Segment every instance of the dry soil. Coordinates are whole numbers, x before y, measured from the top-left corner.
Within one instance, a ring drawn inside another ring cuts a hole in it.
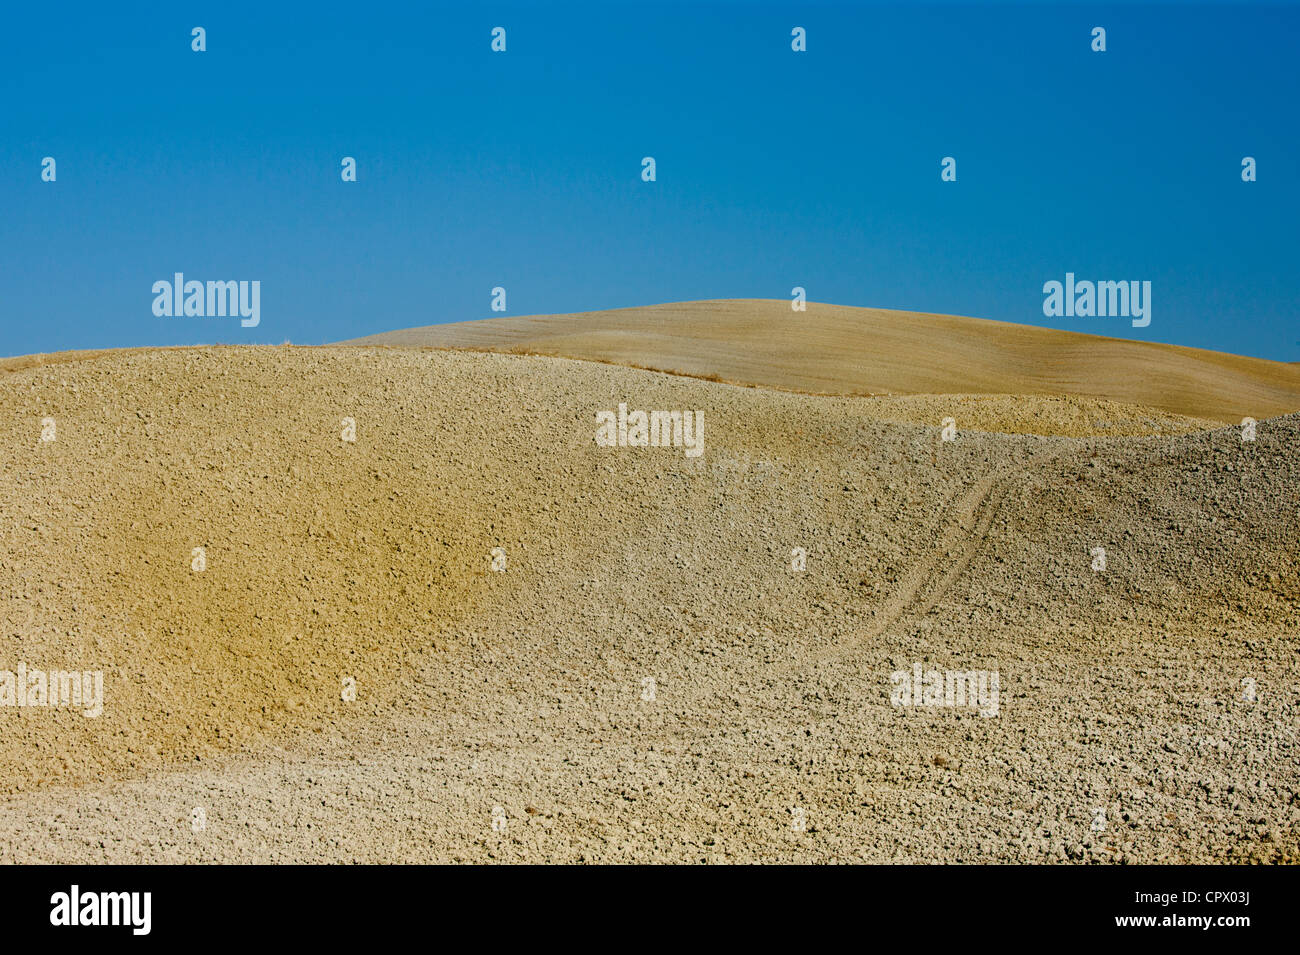
[[[1124,396],[814,396],[553,357],[387,347],[221,347],[112,352],[14,363],[0,379],[0,667],[103,671],[104,713],[93,718],[65,707],[0,707],[0,859],[19,862],[358,861],[1294,862],[1300,859],[1298,711],[1300,415],[1272,415],[1282,389],[1220,362],[1228,404],[1122,401]],[[705,452],[695,458],[674,447],[598,447],[595,414],[623,403],[641,410],[700,410]],[[997,715],[962,706],[895,706],[892,675],[915,667],[998,674]],[[1259,418],[1255,439],[1203,420],[1219,414]]]

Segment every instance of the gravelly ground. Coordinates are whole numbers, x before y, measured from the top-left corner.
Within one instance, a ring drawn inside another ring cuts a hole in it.
[[[121,353],[0,376],[0,666],[104,670],[104,715],[91,719],[65,709],[0,707],[0,858],[16,861],[806,861],[1027,862],[1300,861],[1300,754],[1297,750],[1300,416],[1262,420],[1251,444],[1234,428],[1178,435],[1073,438],[962,431],[967,398],[926,398],[914,424],[863,399],[799,396],[559,359],[380,349],[223,348]],[[705,450],[596,447],[594,414],[623,402],[640,409],[702,409]],[[968,707],[892,705],[891,674],[921,669],[997,672],[997,716]],[[957,439],[942,443],[936,413],[950,406]],[[1040,431],[1052,399],[1022,399]],[[356,443],[340,440],[342,418],[356,419]],[[343,677],[356,680],[356,702],[340,699]],[[44,417],[57,424],[55,441],[39,441]],[[794,547],[807,550],[806,570],[790,569]],[[191,570],[193,547],[205,547],[206,569]],[[504,548],[505,571],[491,571],[492,548]]]

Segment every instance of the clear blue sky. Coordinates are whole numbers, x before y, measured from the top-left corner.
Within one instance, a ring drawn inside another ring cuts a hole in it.
[[[946,5],[674,3],[531,4],[215,3],[9,4],[0,32],[0,353],[196,342],[320,343],[408,326],[489,317],[491,288],[505,286],[510,315],[585,310],[704,298],[786,298],[797,284],[815,301],[960,314],[1300,360],[1296,278],[1300,271],[1300,12],[1295,5]],[[1042,284],[1070,271],[1080,278],[1152,281],[1152,324],[1141,329],[1120,318],[1044,318]],[[189,279],[261,281],[261,325],[245,329],[236,318],[155,318],[151,285],[180,271]],[[341,157],[357,158],[359,182],[340,181]],[[940,182],[941,157],[957,158],[957,183]],[[807,28],[808,52],[791,52],[791,27]],[[1241,157],[1257,158],[1258,182],[1241,182]],[[507,28],[507,53],[490,51],[492,27]],[[1107,28],[1107,53],[1090,51],[1092,27]],[[191,52],[191,27],[207,29],[207,53]],[[657,182],[641,182],[641,157],[657,158]],[[57,182],[41,182],[42,157],[57,159]]]

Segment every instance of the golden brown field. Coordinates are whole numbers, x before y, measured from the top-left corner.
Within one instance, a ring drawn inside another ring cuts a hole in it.
[[[532,861],[1293,862],[1300,858],[1300,763],[1296,762],[1300,619],[1300,369],[1279,363],[954,318],[818,306],[791,318],[788,303],[723,302],[477,323],[391,333],[381,345],[151,349],[8,360],[0,369],[0,669],[103,671],[103,714],[56,706],[0,707],[0,858],[25,861]],[[597,446],[595,413],[618,407],[699,410],[705,448]],[[966,706],[895,706],[892,675],[916,667],[998,674],[996,716]],[[1242,440],[1242,417],[1258,418],[1255,441]]]

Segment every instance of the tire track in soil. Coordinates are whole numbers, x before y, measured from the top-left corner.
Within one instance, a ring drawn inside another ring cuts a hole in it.
[[[942,512],[950,518],[949,529],[930,552],[930,556],[914,564],[904,576],[900,587],[874,613],[875,618],[862,634],[845,645],[829,649],[799,661],[797,669],[812,668],[850,653],[894,627],[909,621],[919,621],[930,613],[947,594],[988,542],[994,522],[1011,492],[1031,473],[1051,464],[1061,456],[1061,452],[1050,452],[1033,457],[1030,462],[1001,475],[995,473],[980,480],[957,500],[955,510],[946,503]]]
[[[768,665],[766,676],[772,682],[788,682],[796,676],[849,655],[896,626],[909,621],[918,621],[932,611],[950,590],[988,542],[995,521],[1010,493],[1032,473],[1050,465],[1064,455],[1063,450],[1039,454],[1007,473],[986,475],[965,491],[953,495],[941,506],[939,526],[947,525],[947,529],[928,553],[910,567],[890,597],[873,610],[873,618],[860,633],[844,643],[793,659],[780,668]],[[684,702],[697,703],[710,696],[721,697],[717,688],[690,695]],[[734,697],[724,697],[734,706]]]

